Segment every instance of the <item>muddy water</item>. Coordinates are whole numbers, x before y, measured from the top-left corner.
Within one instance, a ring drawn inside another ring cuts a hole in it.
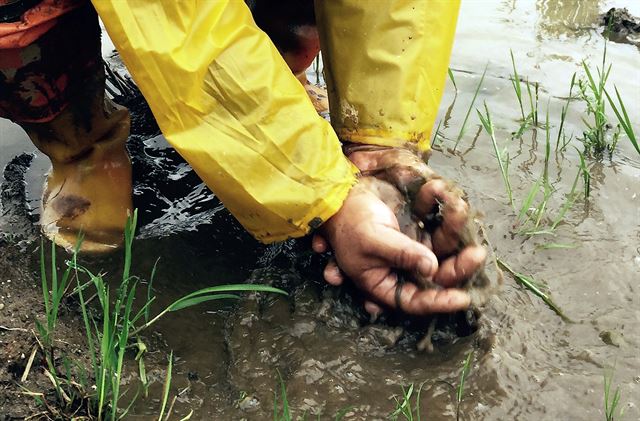
[[[196,288],[220,282],[269,282],[288,290],[291,298],[266,297],[189,309],[164,320],[146,337],[155,352],[149,356],[151,377],[158,380],[149,394],[159,396],[167,350],[172,349],[176,358],[173,391],[180,394],[174,410],[182,414],[193,408],[196,419],[269,419],[273,411],[273,393],[278,385],[277,368],[287,386],[287,395],[295,415],[322,413],[325,420],[344,408],[350,419],[382,419],[395,407],[392,397],[408,384],[425,382],[420,400],[423,414],[434,420],[456,419],[455,391],[462,363],[469,351],[475,352],[460,409],[461,419],[580,420],[603,419],[603,373],[615,364],[614,384],[620,385],[625,420],[640,420],[640,292],[640,158],[626,139],[622,139],[612,159],[588,160],[592,176],[591,198],[578,200],[553,235],[526,237],[512,232],[516,214],[510,209],[489,138],[481,131],[475,111],[456,151],[451,150],[484,67],[489,63],[485,82],[475,105],[486,101],[495,124],[497,141],[509,151],[511,180],[518,207],[544,166],[544,130],[528,130],[520,141],[510,136],[518,128],[519,108],[509,80],[511,48],[521,75],[539,83],[541,120],[550,104],[551,137],[555,142],[561,108],[567,96],[572,73],[579,72],[581,59],[600,63],[604,42],[595,27],[599,15],[613,5],[630,7],[631,14],[640,15],[639,2],[582,1],[464,1],[451,65],[458,90],[448,83],[441,111],[443,140],[429,162],[438,172],[462,184],[475,207],[483,211],[487,232],[497,254],[516,269],[545,282],[555,301],[573,322],[565,322],[537,298],[507,277],[502,292],[483,310],[479,331],[467,337],[463,324],[451,321],[438,329],[435,354],[427,355],[414,351],[421,323],[401,333],[397,321],[369,325],[351,291],[324,287],[319,277],[320,260],[307,254],[305,244],[288,243],[266,248],[249,238],[160,137],[133,144],[136,204],[141,210],[141,229],[134,256],[136,274],[149,274],[157,256],[161,256],[155,287],[161,305]],[[632,45],[608,43],[608,57],[613,66],[610,82],[621,90],[632,122],[640,122],[640,52]],[[549,202],[551,218],[556,215],[576,176],[578,156],[572,147],[552,158],[548,173],[557,192]],[[2,121],[0,168],[22,152],[34,152],[19,128]],[[36,218],[41,181],[47,161],[36,153],[26,174],[28,206]],[[582,135],[584,104],[572,102],[565,125],[568,134]],[[138,404],[135,419],[151,419],[159,404],[151,398]],[[115,272],[121,260],[115,256],[91,263]],[[572,244],[572,249],[542,249],[548,243]],[[2,231],[15,230],[6,217],[0,217]]]

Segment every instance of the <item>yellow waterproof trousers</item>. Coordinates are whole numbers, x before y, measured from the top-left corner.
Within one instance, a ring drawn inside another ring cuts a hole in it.
[[[304,235],[337,212],[355,181],[356,170],[342,154],[338,138],[331,126],[316,113],[304,90],[269,39],[255,24],[243,0],[127,0],[93,0],[94,5],[128,68],[149,104],[165,137],[176,148],[247,230],[260,240],[268,242]],[[323,42],[328,54],[328,79],[336,131],[347,140],[392,145],[418,142],[424,150],[436,114],[446,71],[457,11],[457,1],[413,0],[322,0],[317,6]],[[340,38],[343,28],[348,36]]]

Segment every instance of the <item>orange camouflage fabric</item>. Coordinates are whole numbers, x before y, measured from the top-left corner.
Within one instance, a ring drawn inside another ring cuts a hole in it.
[[[97,15],[89,1],[81,0],[43,0],[28,9],[14,21],[0,23],[0,117],[8,118],[19,123],[39,123],[51,121],[64,109],[72,98],[80,92],[85,81],[97,72],[102,70],[102,62],[100,49],[100,32]],[[6,0],[0,0],[0,19],[4,8],[13,2]]]

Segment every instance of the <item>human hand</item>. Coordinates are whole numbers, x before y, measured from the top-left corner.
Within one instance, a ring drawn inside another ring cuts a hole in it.
[[[466,291],[451,287],[459,283],[461,273],[469,273],[484,260],[484,253],[471,254],[451,271],[439,271],[437,258],[427,245],[412,239],[401,232],[396,216],[392,209],[376,195],[387,192],[374,192],[366,182],[361,182],[352,189],[339,212],[325,223],[313,240],[313,248],[317,253],[333,249],[335,258],[325,268],[324,277],[330,284],[337,285],[342,283],[346,274],[367,296],[369,300],[364,307],[372,314],[380,312],[379,304],[393,309],[399,306],[401,310],[409,314],[420,315],[441,312],[453,312],[467,308],[471,301]],[[403,285],[398,296],[398,270],[409,273],[411,278],[422,284],[438,284],[438,288],[421,289],[417,284],[409,282]]]
[[[389,208],[384,213],[391,212],[395,217],[392,226],[428,248],[439,260],[439,265],[432,265],[432,277],[413,272],[412,280],[422,287],[437,288],[458,286],[468,279],[482,267],[486,256],[486,250],[468,238],[470,222],[469,209],[461,190],[439,178],[416,154],[408,150],[383,148],[359,145],[346,152],[366,176],[360,179],[359,187],[372,193]],[[332,284],[340,284],[346,275],[352,278],[336,254],[339,262],[331,261],[325,271],[325,279]],[[382,311],[378,303],[394,308],[398,304],[380,300],[375,294],[370,294],[371,301],[365,301],[365,308],[374,315]],[[404,311],[415,314],[443,311],[455,311],[459,309],[449,305],[445,310],[434,310],[433,305],[427,306],[417,305],[417,309],[404,309],[401,293],[399,302]],[[313,238],[313,247],[318,253],[327,250],[330,246],[320,234]],[[430,232],[426,231],[420,221],[430,219]],[[402,242],[392,243],[385,239],[388,247],[401,246]],[[416,284],[406,284],[412,294]],[[393,289],[398,289],[397,283],[393,283]],[[396,265],[395,269],[405,269]]]
[[[378,147],[369,145],[352,145],[345,148],[349,158],[360,170],[365,175],[370,175],[389,182],[397,188],[411,205],[415,217],[427,223],[430,237],[423,240],[440,260],[438,277],[453,278],[463,281],[481,267],[486,256],[484,248],[470,241],[468,224],[471,218],[469,207],[462,190],[437,175],[416,152],[407,149]],[[466,262],[470,258],[476,262],[475,266]],[[470,273],[464,269],[471,269]]]

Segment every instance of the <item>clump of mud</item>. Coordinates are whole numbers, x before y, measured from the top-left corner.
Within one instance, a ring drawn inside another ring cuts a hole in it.
[[[614,42],[631,44],[640,48],[640,19],[637,18],[631,15],[626,8],[612,8],[601,16],[600,23],[604,28],[604,35],[609,39]]]

